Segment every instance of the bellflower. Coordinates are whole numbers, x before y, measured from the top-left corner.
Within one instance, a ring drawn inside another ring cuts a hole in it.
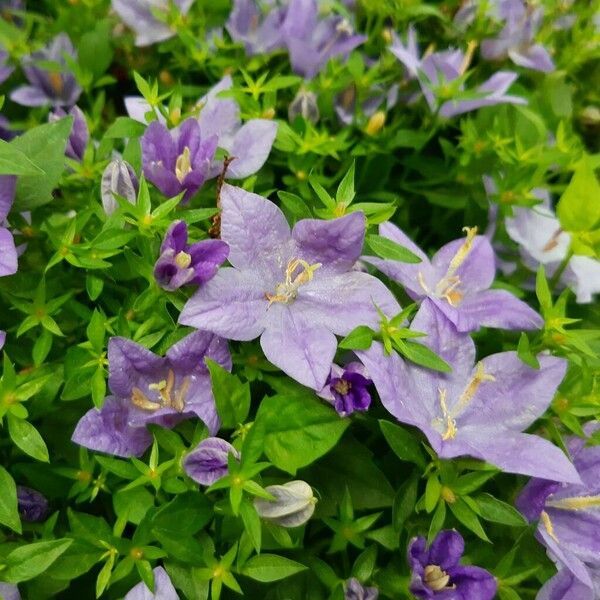
[[[291,528],[297,527],[307,522],[314,512],[317,500],[314,496],[312,488],[305,482],[301,480],[294,480],[281,485],[274,485],[268,486],[264,489],[275,498],[272,501],[256,497],[254,501],[254,505],[260,517],[268,520],[282,527]]]
[[[171,198],[183,192],[183,202],[188,201],[199,189],[208,177],[210,168],[217,146],[217,137],[213,135],[209,136],[202,135],[197,120],[190,118],[185,121],[175,130],[169,131],[166,126],[156,121],[149,125],[141,139],[143,166],[144,175],[167,197]]]
[[[100,410],[93,408],[82,417],[76,427],[72,439],[76,443],[93,450],[124,457],[141,455],[152,442],[152,438],[146,428],[146,424],[155,423],[165,427],[172,427],[183,419],[195,416],[201,419],[211,433],[215,434],[219,425],[208,370],[204,362],[205,357],[213,359],[227,369],[231,369],[231,360],[225,340],[206,332],[193,332],[170,348],[163,359],[144,347],[128,339],[117,337],[110,338],[108,349],[109,372],[108,385],[111,392]]]
[[[62,32],[52,40],[47,47],[28,56],[23,59],[23,71],[30,85],[20,86],[10,94],[10,98],[15,102],[22,105],[32,107],[49,105],[57,107],[62,106],[70,107],[75,105],[82,91],[74,77],[69,71],[64,56],[76,59],[76,51],[69,37]],[[49,71],[42,67],[35,66],[38,61],[52,61],[60,67],[59,71]]]
[[[563,566],[558,573],[547,581],[540,590],[536,597],[536,600],[597,600],[600,596],[600,568],[594,568],[588,567],[588,571],[592,582],[592,588],[582,582],[567,568]]]
[[[431,300],[425,299],[411,325],[411,330],[428,333],[423,343],[446,361],[453,370],[449,373],[436,372],[402,360],[395,352],[387,357],[381,343],[375,342],[369,350],[356,352],[367,369],[385,408],[401,422],[418,427],[424,433],[435,452],[442,458],[469,456],[492,463],[504,471],[575,483],[579,482],[577,471],[559,448],[543,438],[521,432],[532,424],[549,406],[566,370],[566,360],[546,355],[539,355],[540,369],[533,369],[519,359],[516,352],[503,352],[489,356],[475,363],[475,346],[470,336],[457,332],[456,328],[436,307]]]
[[[352,269],[359,256],[364,240],[366,220],[363,213],[356,212],[335,220],[324,221],[312,219],[301,220],[291,230],[281,210],[269,200],[225,183],[221,193],[221,237],[230,247],[229,261],[233,267],[223,268],[188,301],[180,315],[180,322],[233,340],[248,341],[260,336],[262,349],[269,361],[302,384],[317,390],[324,388],[337,347],[336,335],[346,335],[359,324],[378,327],[379,318],[374,305],[391,314],[399,313],[399,306],[389,290],[375,277]]]
[[[17,250],[15,246],[13,236],[9,229],[4,226],[5,222],[14,200],[16,185],[16,177],[9,175],[0,175],[0,277],[11,275],[17,272],[18,265]]]
[[[371,397],[368,388],[372,383],[364,366],[358,362],[352,362],[344,367],[333,364],[324,389],[319,392],[320,396],[332,404],[340,416],[345,417],[356,411],[366,411],[371,403]]]
[[[591,600],[597,597],[594,593],[600,571],[600,446],[586,446],[586,440],[573,437],[566,442],[576,468],[581,478],[581,483],[577,484],[558,483],[541,479],[532,479],[525,487],[516,502],[518,508],[530,521],[539,520],[536,537],[547,549],[553,560],[557,563],[561,570],[557,576],[558,582],[547,586],[555,589],[569,580],[568,572],[588,590],[577,597],[583,600]],[[599,426],[594,424],[585,428],[588,434]]]
[[[248,55],[257,55],[266,54],[284,47],[284,40],[282,28],[287,8],[270,6],[266,16],[262,11],[256,0],[234,0],[232,10],[225,26],[233,41],[243,44]]]
[[[406,263],[367,256],[362,259],[373,265],[389,277],[404,286],[407,292],[413,299],[418,300],[428,297],[435,305],[456,327],[461,332],[475,331],[482,326],[519,330],[540,328],[544,321],[530,306],[504,290],[489,289],[495,278],[496,264],[493,248],[485,236],[476,235],[476,228],[468,228],[466,237],[449,242],[436,253],[431,260],[397,227],[389,222],[380,225],[379,234],[407,248],[422,259],[420,263]]]
[[[551,207],[550,197],[547,193],[540,204],[531,208],[517,207],[513,208],[513,217],[506,218],[505,222],[507,234],[518,244],[523,262],[532,270],[536,270],[539,265],[544,265],[546,273],[551,277],[568,254],[571,241],[570,234],[562,230],[560,223]],[[578,255],[571,257],[561,276],[561,282],[573,290],[579,303],[588,303],[592,301],[593,295],[600,292],[600,262],[591,257]]]
[[[425,600],[440,598],[467,600],[491,600],[496,596],[497,584],[496,579],[486,570],[476,566],[466,565],[460,565],[460,560],[464,552],[464,541],[461,535],[453,530],[441,530],[428,548],[425,537],[416,537],[411,540],[408,550],[408,560],[412,573],[410,591],[418,598]]]
[[[73,123],[72,130],[68,139],[65,151],[65,155],[73,160],[82,161],[89,139],[89,131],[85,115],[78,106],[74,106],[68,112],[59,107],[54,109],[49,115],[49,122],[57,121],[67,116],[73,116]]]
[[[17,587],[17,586],[8,583],[0,582],[0,598],[3,598],[3,600],[21,600],[21,596]]]
[[[377,600],[379,596],[379,592],[377,588],[373,587],[364,587],[357,578],[351,578],[345,582],[345,591],[344,600]]]
[[[422,91],[431,110],[443,117],[448,118],[484,107],[506,103],[519,104],[527,104],[525,99],[505,94],[518,76],[514,73],[509,71],[499,71],[471,92],[472,98],[454,99],[448,97],[451,92],[451,84],[464,75],[470,63],[471,55],[455,49],[431,53],[421,59],[414,29],[410,27],[406,46],[396,35],[390,50],[406,68],[409,78],[418,80]],[[464,94],[464,87],[461,83],[458,92]]]
[[[15,68],[7,63],[9,56],[8,52],[4,48],[0,47],[0,84],[4,82],[11,75]]]
[[[134,586],[125,596],[123,600],[179,600],[179,597],[167,573],[164,568],[159,566],[153,569],[154,579],[154,593],[151,592],[143,581]]]
[[[318,5],[316,0],[290,0],[285,19],[282,25],[282,32],[289,51],[292,68],[296,73],[308,79],[314,78],[330,59],[338,56],[347,57],[352,50],[366,41],[366,36],[355,34],[351,25],[348,20],[340,16],[333,15],[322,19],[318,19]]]
[[[120,159],[115,159],[108,164],[103,173],[101,181],[101,199],[105,213],[109,216],[113,214],[119,206],[114,197],[115,194],[127,200],[132,204],[135,204],[139,187],[139,183],[135,172],[132,166],[127,162]]]
[[[172,223],[167,232],[161,246],[159,258],[156,263],[154,270],[155,277],[160,286],[169,291],[173,291],[184,285],[205,283],[215,275],[220,265],[227,259],[229,248],[224,241],[213,239],[203,240],[190,245],[187,243],[188,235],[187,226],[184,221],[179,220]]]
[[[185,457],[183,464],[184,469],[190,478],[203,485],[209,486],[228,474],[228,458],[231,453],[238,461],[240,457],[239,452],[229,443],[225,440],[215,437],[210,437],[200,442],[196,448]]]
[[[195,0],[112,0],[112,7],[126,25],[135,32],[135,42],[137,46],[147,46],[173,37],[176,31],[166,23],[170,5],[174,5],[182,15],[187,15]]]
[[[38,522],[44,520],[48,513],[48,501],[40,492],[25,486],[17,486],[18,509],[22,519],[29,522]]]

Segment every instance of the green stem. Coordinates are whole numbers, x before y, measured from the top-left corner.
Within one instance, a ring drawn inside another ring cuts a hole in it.
[[[560,279],[564,272],[569,262],[573,255],[573,252],[570,248],[569,251],[561,262],[557,270],[552,277],[550,283],[550,289],[555,290],[558,284]]]

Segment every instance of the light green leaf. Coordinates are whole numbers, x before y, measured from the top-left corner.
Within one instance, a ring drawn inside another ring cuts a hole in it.
[[[20,534],[22,530],[18,509],[18,505],[16,489],[16,485],[12,477],[5,468],[0,465],[0,524],[4,525]]]
[[[295,574],[307,568],[307,567],[297,562],[284,557],[272,554],[264,554],[253,557],[247,561],[243,568],[242,573],[247,576],[257,581],[264,582],[271,582],[280,580]]]
[[[47,447],[42,437],[34,426],[25,420],[17,418],[10,414],[7,414],[9,434],[14,443],[24,452],[35,459],[45,462],[49,462],[49,456]]]

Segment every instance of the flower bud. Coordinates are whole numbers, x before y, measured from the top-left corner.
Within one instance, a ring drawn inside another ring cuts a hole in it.
[[[126,198],[130,203],[134,204],[136,200],[138,189],[138,180],[134,170],[128,163],[119,159],[110,162],[104,171],[101,182],[101,196],[104,209],[106,214],[110,216],[114,213],[118,206],[113,194],[117,194],[121,197]]]
[[[366,126],[365,131],[369,136],[373,136],[380,132],[385,123],[386,117],[385,112],[381,111],[376,111],[371,117],[368,122]]]
[[[44,520],[48,512],[48,500],[39,492],[26,486],[17,486],[18,510],[22,519],[28,522],[38,522]]]
[[[187,456],[184,460],[183,466],[188,476],[198,483],[209,486],[216,482],[228,473],[228,455],[233,454],[238,461],[241,455],[231,444],[224,440],[216,437],[211,437],[204,440],[191,452]]]
[[[314,512],[317,501],[313,494],[313,490],[305,481],[295,480],[282,485],[274,485],[264,488],[276,499],[272,500],[255,499],[254,504],[260,517],[271,521],[278,525],[289,528],[299,526],[308,521]]]
[[[302,116],[306,120],[314,124],[319,120],[320,115],[317,102],[317,98],[315,94],[307,90],[301,89],[289,106],[288,111],[288,117],[290,122],[293,122],[298,116]]]
[[[345,582],[345,591],[344,600],[377,600],[379,596],[379,591],[374,587],[364,587],[357,578],[351,578]]]

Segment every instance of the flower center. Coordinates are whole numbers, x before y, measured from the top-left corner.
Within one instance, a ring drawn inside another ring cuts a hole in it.
[[[311,265],[304,260],[295,258],[289,261],[286,270],[285,277],[285,281],[276,285],[275,294],[265,293],[266,300],[269,300],[269,306],[275,302],[279,302],[287,304],[293,301],[297,296],[298,290],[300,286],[312,280],[315,271],[323,265],[319,262]]]
[[[342,379],[338,379],[333,386],[334,390],[338,393],[343,396],[347,395],[352,389],[352,385],[349,381]]]
[[[187,269],[191,264],[192,260],[191,255],[181,250],[175,257],[175,263],[179,268],[183,269]]]
[[[433,591],[440,591],[449,587],[453,587],[448,585],[450,581],[450,576],[437,565],[427,565],[424,570],[424,575],[423,579],[425,584]]]
[[[189,147],[185,146],[182,154],[178,156],[175,166],[175,174],[179,182],[182,183],[186,177],[192,170],[191,162],[190,151]]]
[[[57,72],[50,72],[48,75],[49,82],[54,92],[58,95],[62,94],[64,87],[63,80],[61,74]]]
[[[132,404],[141,409],[149,411],[156,411],[162,408],[171,408],[179,412],[183,412],[185,405],[185,397],[189,388],[190,384],[189,378],[184,378],[181,385],[177,390],[175,387],[175,375],[172,369],[169,369],[166,380],[161,380],[158,382],[149,384],[148,389],[158,393],[158,400],[151,400],[140,388],[136,387],[132,388],[131,400]]]

